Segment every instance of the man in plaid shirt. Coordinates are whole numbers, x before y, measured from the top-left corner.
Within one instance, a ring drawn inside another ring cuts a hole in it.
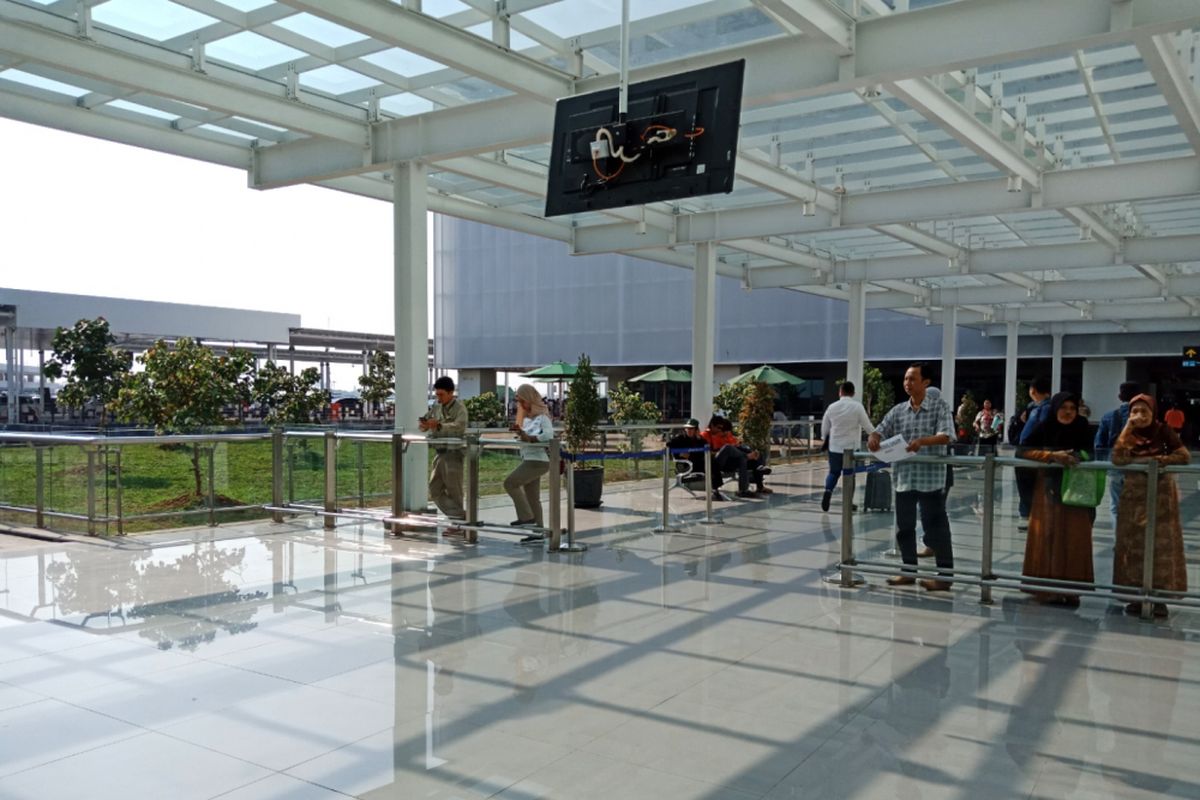
[[[945,505],[946,465],[937,463],[913,463],[905,459],[894,464],[895,511],[897,530],[896,537],[903,564],[916,566],[917,562],[916,525],[918,506],[926,544],[933,549],[938,569],[948,570],[953,568],[951,533]],[[882,438],[902,435],[913,453],[924,452],[929,455],[946,455],[946,445],[954,441],[954,422],[950,408],[944,400],[926,397],[933,376],[927,363],[914,363],[905,372],[903,385],[909,400],[893,406],[868,440],[868,449],[873,452],[879,449]],[[943,591],[951,588],[951,582],[924,578],[920,584],[928,591]],[[906,575],[889,578],[888,584],[894,586],[915,584],[916,578]]]

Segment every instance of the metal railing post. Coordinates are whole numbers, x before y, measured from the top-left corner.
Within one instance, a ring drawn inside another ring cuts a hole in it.
[[[567,542],[559,546],[559,552],[582,552],[587,550],[588,546],[584,543],[578,543],[574,541],[575,525],[574,503],[575,499],[574,478],[574,462],[569,460],[566,463],[566,483],[567,505],[566,515],[567,521],[566,527],[567,535]]]
[[[705,464],[704,475],[704,487],[706,503],[706,524],[718,524],[724,521],[713,517],[713,496],[714,490],[712,480],[713,461],[711,449],[706,447],[704,451],[704,460]]]
[[[471,525],[477,525],[479,520],[479,484],[480,462],[482,451],[479,434],[467,434],[466,439],[467,478],[466,485],[466,524]]]
[[[361,441],[355,441],[356,452],[358,487],[358,506],[360,509],[365,507],[365,480],[364,443]]]
[[[994,541],[994,525],[995,515],[994,508],[995,486],[995,452],[985,455],[984,467],[983,512],[980,575],[981,575],[980,594],[980,603],[989,604],[993,602],[991,585],[987,582],[995,578],[992,572]]]
[[[207,448],[207,469],[208,489],[207,493],[208,513],[209,527],[216,527],[215,510],[216,505],[215,494],[215,468],[214,461],[216,445],[211,443]]]
[[[405,445],[402,431],[398,431],[392,434],[391,451],[391,473],[392,485],[391,514],[393,518],[401,518],[405,516],[404,497],[404,465]],[[392,524],[391,532],[399,533],[400,525]]]
[[[96,491],[95,480],[96,458],[97,453],[95,447],[87,447],[86,452],[86,492],[87,502],[86,511],[88,535],[96,536]]]
[[[326,513],[324,517],[324,530],[331,530],[335,529],[337,505],[337,437],[335,431],[325,431],[324,438],[324,508]]]
[[[45,528],[44,514],[45,510],[44,459],[44,448],[35,446],[35,477],[36,509],[35,526],[40,529]]]
[[[290,504],[295,502],[295,445],[290,443],[287,446],[287,502]]]
[[[1147,620],[1152,618],[1152,604],[1149,596],[1153,590],[1155,545],[1156,533],[1158,480],[1159,462],[1153,458],[1148,464],[1146,502],[1146,527],[1144,540],[1142,593],[1144,598],[1141,607],[1141,618]]]
[[[116,495],[115,502],[117,531],[118,535],[125,535],[123,512],[123,489],[122,452],[120,447],[114,448],[116,472],[115,475],[115,491]]]
[[[850,473],[843,476],[842,482],[843,488],[840,586],[850,588],[861,582],[851,569],[855,563],[853,539],[853,499],[856,487],[856,479],[854,451],[848,448],[843,454],[843,469],[849,464]]]
[[[550,507],[549,512],[549,524],[550,530],[549,551],[557,551],[561,543],[561,481],[560,477],[561,461],[561,444],[558,438],[554,438],[549,441],[549,474],[548,478]]]
[[[272,449],[272,505],[277,508],[282,507],[284,502],[283,493],[284,449],[283,429],[279,428],[274,428],[271,433]],[[276,523],[283,523],[283,514],[279,511],[272,511],[272,521]]]
[[[672,466],[670,448],[664,447],[663,452],[662,470],[663,474],[662,481],[662,495],[661,522],[660,526],[653,528],[654,532],[677,532],[679,529],[670,527],[669,510],[669,496]]]

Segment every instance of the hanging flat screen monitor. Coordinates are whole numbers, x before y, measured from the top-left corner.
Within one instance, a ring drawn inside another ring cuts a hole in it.
[[[745,60],[629,85],[627,115],[623,121],[618,115],[619,96],[616,88],[559,100],[556,108],[545,217],[730,192],[733,187]]]

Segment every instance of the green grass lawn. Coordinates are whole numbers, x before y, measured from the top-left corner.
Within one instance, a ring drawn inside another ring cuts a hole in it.
[[[116,518],[119,458],[121,507],[125,532],[147,531],[205,523],[209,490],[207,449],[200,449],[198,494],[192,445],[163,446],[149,444],[99,450],[96,456],[96,515]],[[217,443],[212,452],[212,489],[219,506],[263,505],[271,502],[271,442]],[[390,443],[342,440],[337,450],[337,479],[340,506],[387,507],[391,494]],[[44,501],[46,510],[84,516],[87,505],[87,458],[83,449],[72,444],[43,449]],[[321,439],[289,439],[285,447],[284,500],[295,503],[322,503],[325,456]],[[0,451],[0,505],[30,507],[36,506],[35,450],[27,446],[1,446]],[[519,463],[517,455],[485,450],[480,462],[480,496],[501,494],[503,478]],[[662,476],[660,458],[638,460],[606,460],[606,483]],[[46,525],[55,530],[85,532],[85,521],[48,516]],[[218,511],[217,520],[263,518],[270,513],[256,509],[243,511]],[[33,524],[33,514],[0,510],[0,519],[24,525]],[[117,533],[116,522],[99,525],[99,532]],[[151,519],[128,519],[141,514],[165,514]],[[190,510],[202,512],[193,514],[177,513]]]

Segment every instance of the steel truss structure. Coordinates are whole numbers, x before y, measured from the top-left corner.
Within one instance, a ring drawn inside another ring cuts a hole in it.
[[[437,0],[224,0],[0,0],[0,115],[244,169],[252,186],[264,189],[305,182],[392,201],[395,163],[424,163],[429,210],[563,240],[576,253],[623,252],[691,268],[701,244],[715,244],[717,273],[739,277],[747,287],[788,287],[846,299],[861,280],[867,307],[896,309],[940,322],[949,308],[960,325],[1068,333],[1200,329],[1200,105],[1197,59],[1200,0],[961,0],[954,2],[859,0],[664,0],[632,23],[634,81],[741,57],[748,59],[737,188],[732,195],[551,221],[541,218],[553,101],[616,84],[619,5],[615,0]]]

